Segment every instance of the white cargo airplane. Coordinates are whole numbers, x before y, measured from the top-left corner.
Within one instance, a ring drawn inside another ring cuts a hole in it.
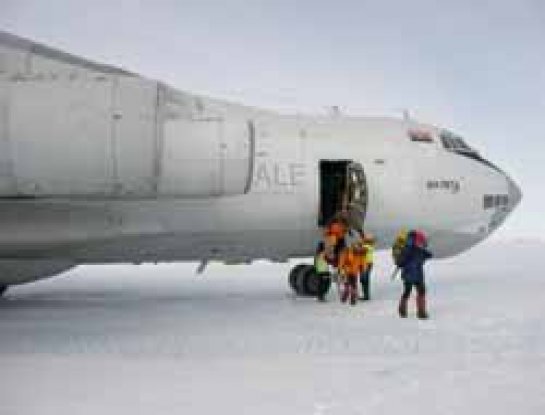
[[[420,228],[427,233],[435,257],[452,256],[472,246],[495,231],[522,198],[518,186],[500,169],[485,159],[454,133],[407,119],[289,116],[181,92],[166,85],[111,66],[97,64],[0,31],[0,289],[58,274],[78,264],[126,262],[199,261],[249,262],[260,257],[276,261],[312,256],[323,225],[341,208],[348,208],[353,223],[375,234],[379,248],[388,248],[399,228]],[[291,272],[292,287],[300,294],[312,293],[315,280],[311,266],[297,265]]]

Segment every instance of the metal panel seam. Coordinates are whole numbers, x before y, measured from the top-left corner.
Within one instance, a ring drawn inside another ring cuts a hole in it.
[[[162,165],[163,161],[164,143],[164,122],[161,111],[163,108],[163,103],[164,89],[161,83],[156,83],[156,96],[154,113],[155,111],[154,121],[155,125],[153,138],[154,142],[153,151],[153,163],[152,194],[157,198],[159,194],[159,189],[163,166]]]
[[[248,172],[246,184],[244,188],[244,194],[248,194],[250,192],[253,181],[254,172],[255,154],[256,143],[255,142],[255,126],[253,120],[248,120],[249,142],[249,153]]]
[[[118,166],[118,151],[119,151],[117,143],[117,121],[116,112],[118,108],[118,101],[117,97],[120,92],[118,76],[112,78],[110,111],[108,115],[110,120],[110,138],[111,164],[111,173],[112,177],[111,190],[112,194],[117,195],[120,189]]]

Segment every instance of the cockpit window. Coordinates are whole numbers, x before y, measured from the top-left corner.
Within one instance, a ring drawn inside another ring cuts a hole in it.
[[[469,153],[473,153],[477,154],[477,152],[466,144],[462,138],[448,131],[444,130],[440,132],[440,138],[443,144],[444,148],[450,151]]]
[[[474,160],[488,166],[501,173],[503,173],[499,168],[489,161],[484,158],[475,150],[466,144],[464,140],[459,136],[447,130],[443,130],[439,133],[439,137],[443,145],[446,150],[457,154]]]

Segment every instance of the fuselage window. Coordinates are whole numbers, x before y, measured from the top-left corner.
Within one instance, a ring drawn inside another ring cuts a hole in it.
[[[483,206],[484,210],[497,207],[507,207],[509,203],[509,199],[508,195],[502,194],[497,194],[493,195],[484,195],[483,202]]]
[[[431,133],[425,130],[415,129],[410,129],[408,132],[409,138],[410,136],[411,141],[428,143],[432,143],[433,139]]]

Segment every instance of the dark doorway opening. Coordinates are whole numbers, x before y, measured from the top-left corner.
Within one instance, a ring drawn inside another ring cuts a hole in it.
[[[345,212],[352,226],[357,229],[362,229],[367,207],[367,185],[364,172],[361,165],[350,160],[320,160],[319,168],[320,180],[320,207],[318,221],[318,226],[324,226],[335,216],[340,212]]]
[[[347,186],[347,174],[350,160],[337,160],[333,161],[327,160],[321,160],[319,165],[320,175],[320,209],[318,221],[319,226],[324,226],[334,217],[336,213],[340,211],[346,206],[347,198],[346,192]]]

